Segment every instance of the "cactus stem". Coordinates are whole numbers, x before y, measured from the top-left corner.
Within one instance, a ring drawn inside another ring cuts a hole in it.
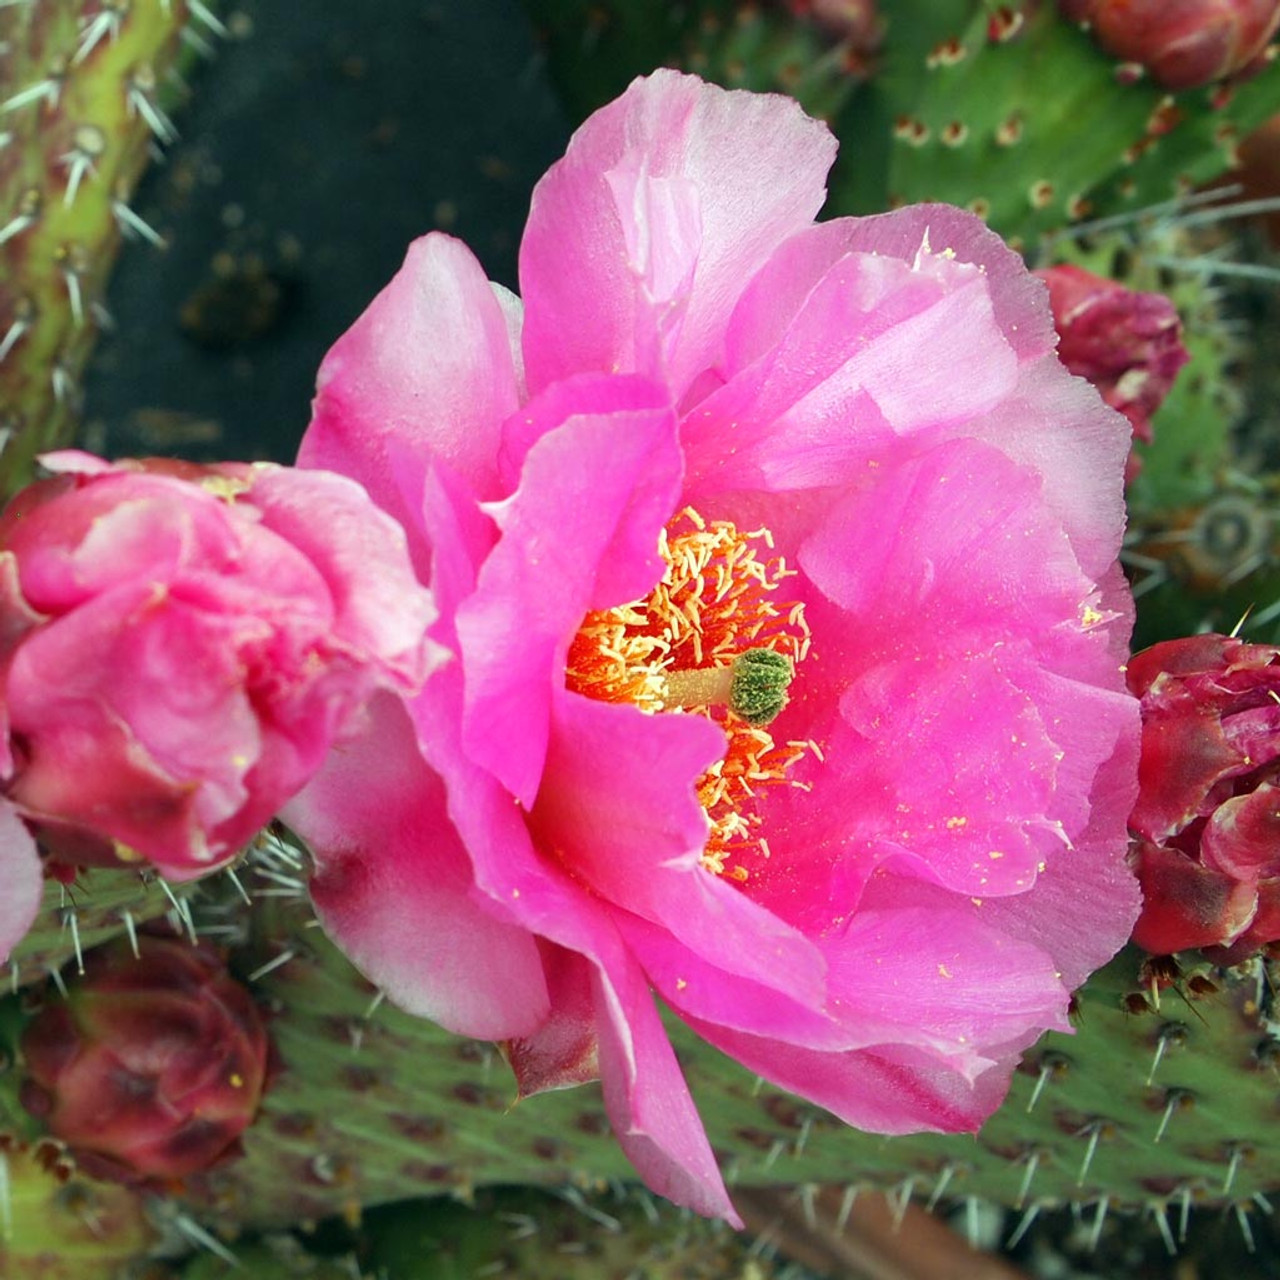
[[[1006,1248],[1012,1249],[1017,1245],[1032,1225],[1038,1216],[1041,1206],[1039,1202],[1035,1202],[1027,1208],[1014,1231],[1007,1242]]]
[[[1157,1227],[1168,1254],[1172,1257],[1176,1257],[1178,1251],[1176,1243],[1167,1218],[1167,1204],[1163,1201],[1156,1201],[1149,1204],[1149,1211]]]

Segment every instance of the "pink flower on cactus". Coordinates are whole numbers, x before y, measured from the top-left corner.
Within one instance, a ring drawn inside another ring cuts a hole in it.
[[[1062,12],[1069,20],[1088,24],[1102,48],[1113,56],[1145,67],[1160,84],[1172,90],[1189,89],[1252,70],[1280,24],[1280,0],[1060,0]]]
[[[1055,324],[1059,334],[1059,357],[1070,372],[1086,378],[1097,387],[1106,403],[1128,417],[1135,437],[1150,444],[1152,438],[1151,417],[1167,396],[1180,369],[1190,357],[1181,340],[1181,322],[1174,304],[1162,294],[1136,291],[1073,265],[1059,265],[1035,272],[1048,285]],[[1140,470],[1140,459],[1131,454],[1126,477],[1131,480]]]
[[[1280,649],[1211,633],[1159,643],[1134,657],[1128,667],[1128,685],[1141,699],[1143,721],[1139,796],[1129,823],[1137,839],[1133,856],[1145,900],[1133,940],[1158,955],[1196,947],[1226,946],[1228,963],[1245,958],[1280,936]]]
[[[0,517],[2,733],[0,771],[9,807],[0,818],[6,880],[22,887],[0,918],[0,946],[6,953],[28,923],[41,889],[35,850],[19,815],[55,859],[75,864],[146,860],[172,879],[189,879],[227,862],[310,776],[374,688],[418,689],[428,666],[424,632],[435,616],[428,594],[413,577],[402,531],[348,478],[263,464],[205,466],[157,461],[111,465],[85,454],[64,451],[43,460],[56,475],[20,493]]]
[[[338,753],[286,814],[315,851],[314,901],[328,930],[395,1001],[460,1033],[506,1041],[522,1095],[599,1076],[617,1137],[651,1187],[706,1214],[734,1215],[654,1002],[655,994],[698,1033],[764,1077],[871,1131],[973,1130],[1000,1101],[1019,1050],[1048,1027],[1065,1028],[1068,992],[1125,941],[1138,901],[1123,855],[1137,749],[1137,711],[1120,678],[1130,603],[1117,565],[1127,424],[1057,362],[1045,290],[978,219],[945,205],[814,224],[835,142],[788,99],[725,90],[660,71],[590,118],[536,189],[520,255],[523,302],[491,283],[463,244],[437,233],[414,243],[400,272],[327,356],[301,461],[352,473],[403,523],[441,613],[431,635],[454,655],[408,703],[380,697],[371,733]]]
[[[22,1053],[27,1075],[20,1094],[25,1107],[43,1121],[52,1135],[68,1143],[84,1168],[95,1176],[130,1181],[177,1178],[199,1172],[240,1153],[239,1138],[255,1117],[268,1076],[269,1044],[264,1022],[248,990],[235,980],[210,946],[143,936],[138,958],[123,939],[89,953],[84,976],[74,982],[69,996],[44,1007],[23,1032]]]

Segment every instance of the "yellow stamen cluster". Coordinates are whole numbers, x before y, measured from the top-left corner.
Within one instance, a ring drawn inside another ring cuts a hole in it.
[[[588,614],[571,645],[567,662],[567,688],[605,701],[628,701],[651,713],[678,706],[667,685],[670,674],[727,669],[744,650],[767,648],[799,664],[809,652],[810,636],[802,604],[777,601],[779,584],[795,574],[780,556],[771,556],[772,537],[766,528],[744,533],[728,521],[707,521],[687,507],[665,529],[659,548],[667,571],[646,600]],[[752,866],[771,855],[755,802],[759,789],[788,780],[785,774],[804,755],[818,752],[812,743],[777,743],[766,727],[749,725],[718,703],[695,708],[724,727],[728,741],[725,757],[698,779],[697,791],[712,826],[702,861],[709,870],[744,882]]]

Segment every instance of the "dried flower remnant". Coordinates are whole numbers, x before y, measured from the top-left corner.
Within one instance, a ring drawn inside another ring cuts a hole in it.
[[[1195,947],[1220,947],[1222,960],[1240,960],[1280,938],[1280,649],[1220,635],[1208,634],[1162,642],[1133,657],[1128,668],[1129,687],[1141,700],[1143,723],[1139,797],[1129,821],[1136,840],[1132,856],[1143,889],[1144,903],[1133,940],[1151,952],[1161,955]]]

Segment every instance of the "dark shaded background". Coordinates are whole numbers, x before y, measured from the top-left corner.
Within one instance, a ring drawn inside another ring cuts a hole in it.
[[[569,125],[555,101],[525,15],[513,0],[318,0],[294,5],[271,0],[239,0],[223,10],[232,38],[218,42],[214,61],[191,68],[192,99],[172,109],[183,139],[152,169],[132,205],[169,243],[163,252],[140,242],[125,250],[107,301],[117,329],[102,340],[88,378],[85,444],[110,456],[175,452],[202,459],[271,457],[288,462],[306,424],[316,370],[326,350],[395,272],[411,239],[435,227],[469,243],[492,277],[514,288],[518,242],[532,185],[564,147]]]

